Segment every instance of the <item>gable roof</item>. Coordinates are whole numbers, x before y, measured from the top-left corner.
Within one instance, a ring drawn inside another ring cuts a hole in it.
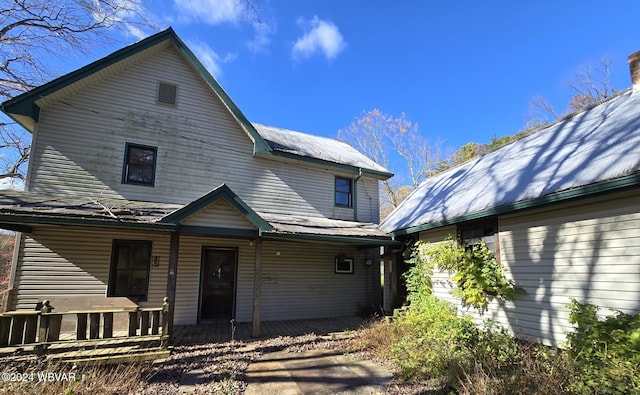
[[[110,68],[117,68],[120,63],[134,59],[143,59],[151,53],[172,43],[177,49],[194,68],[212,89],[254,143],[254,152],[267,152],[271,149],[260,136],[252,125],[227,94],[186,45],[177,35],[171,27],[138,42],[123,48],[107,56],[81,68],[51,81],[2,103],[1,109],[13,119],[31,132],[39,118],[39,108],[36,102],[37,100],[79,83],[84,79],[96,74],[103,72]]]
[[[574,115],[524,138],[426,180],[381,223],[381,228],[397,235],[411,233],[464,221],[547,204],[558,201],[640,185],[640,94],[629,90],[588,110]]]
[[[337,151],[329,155],[317,149],[317,142],[321,137],[259,125],[261,132],[250,122],[228,95],[187,46],[177,35],[172,27],[119,50],[101,59],[4,102],[0,106],[5,113],[32,133],[40,115],[38,100],[86,85],[88,81],[122,68],[133,62],[141,61],[172,44],[177,49],[211,88],[253,143],[253,153],[259,155],[271,155],[277,146],[277,155],[300,160],[310,159],[310,161],[342,167],[350,171],[362,169],[372,174],[385,178],[393,176],[388,171],[367,158],[348,145],[332,139],[331,147]],[[286,140],[292,149],[285,152],[282,148]],[[306,148],[303,144],[310,144]]]
[[[271,225],[262,218],[236,194],[225,184],[222,184],[205,195],[181,208],[162,218],[159,223],[180,223],[187,218],[208,207],[212,204],[221,199],[226,201],[242,215],[246,219],[258,229],[261,234],[264,231],[268,231],[272,229]]]

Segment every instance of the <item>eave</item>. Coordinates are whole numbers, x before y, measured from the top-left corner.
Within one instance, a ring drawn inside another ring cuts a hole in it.
[[[354,166],[320,159],[311,157],[298,155],[292,153],[275,150],[273,150],[268,154],[278,157],[291,160],[305,162],[309,164],[324,166],[339,170],[357,174],[361,172],[365,174],[369,174],[380,179],[385,180],[393,176],[395,174],[388,172],[383,172]]]
[[[615,179],[600,182],[550,194],[540,197],[521,201],[497,207],[494,207],[483,210],[444,220],[431,222],[394,231],[391,234],[394,238],[400,236],[407,235],[433,229],[465,222],[529,209],[545,207],[551,205],[574,200],[582,198],[593,197],[608,193],[640,187],[640,173],[635,173],[630,175]]]

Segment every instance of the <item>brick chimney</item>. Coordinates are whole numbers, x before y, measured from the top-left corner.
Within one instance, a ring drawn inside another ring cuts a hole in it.
[[[640,91],[640,50],[628,56],[628,60],[631,80],[634,92]]]

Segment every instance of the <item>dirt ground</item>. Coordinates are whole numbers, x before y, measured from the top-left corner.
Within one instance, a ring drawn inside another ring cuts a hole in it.
[[[244,394],[250,381],[247,371],[251,363],[259,360],[266,355],[279,352],[298,353],[320,350],[330,351],[331,353],[347,355],[357,360],[370,360],[393,373],[394,367],[387,361],[372,361],[373,358],[365,353],[350,351],[350,336],[321,336],[312,334],[297,336],[287,336],[253,341],[200,344],[191,346],[178,346],[170,358],[163,362],[155,365],[146,386],[141,390],[140,394],[179,394],[184,393],[207,394]],[[418,384],[402,384],[391,378],[381,392],[387,394],[420,394],[429,392],[428,386]]]

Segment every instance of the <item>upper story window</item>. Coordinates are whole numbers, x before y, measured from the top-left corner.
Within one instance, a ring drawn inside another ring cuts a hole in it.
[[[458,231],[461,243],[466,246],[471,247],[484,241],[488,249],[492,251],[497,261],[499,262],[499,240],[498,223],[497,218],[483,221],[477,221],[461,224],[458,227]]]
[[[153,186],[155,181],[155,172],[157,153],[157,147],[152,147],[127,143],[125,149],[125,158],[123,174],[123,183]]]
[[[352,207],[353,185],[353,180],[348,178],[340,177],[335,176],[335,205],[345,207]]]
[[[157,99],[157,103],[164,104],[172,106],[176,106],[177,92],[177,85],[163,82],[158,82]]]
[[[108,295],[128,297],[136,301],[146,301],[147,297],[151,260],[152,242],[143,240],[113,240],[111,265]]]

